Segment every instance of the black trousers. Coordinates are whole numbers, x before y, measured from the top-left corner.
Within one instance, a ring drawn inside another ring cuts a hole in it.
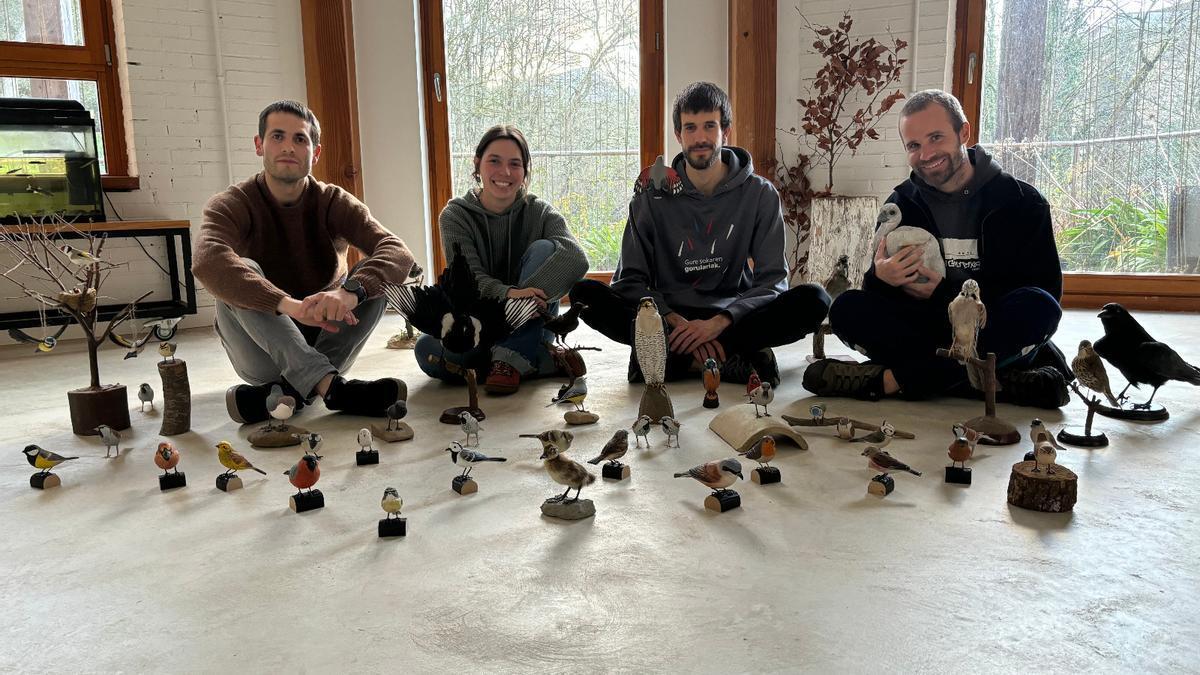
[[[831,302],[823,288],[814,284],[803,284],[782,293],[768,304],[747,314],[720,334],[717,339],[723,346],[728,357],[737,354],[748,356],[765,348],[790,344],[815,331],[825,318]],[[574,286],[570,294],[571,301],[588,305],[580,315],[585,323],[615,342],[628,345],[632,343],[636,304],[618,296],[608,284],[585,278]],[[722,310],[711,308],[693,308],[673,307],[672,309],[688,320],[711,318]]]

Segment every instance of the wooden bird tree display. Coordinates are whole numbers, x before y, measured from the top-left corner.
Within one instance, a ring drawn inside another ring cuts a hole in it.
[[[68,316],[81,327],[87,343],[90,375],[89,386],[67,392],[73,429],[75,435],[95,435],[100,424],[120,430],[129,428],[130,422],[127,394],[125,385],[101,385],[97,350],[123,323],[133,317],[136,305],[153,293],[146,292],[124,306],[104,326],[98,318],[98,298],[102,297],[102,287],[117,266],[100,258],[107,238],[82,232],[60,217],[52,217],[0,227],[0,248],[12,259],[0,274],[38,304],[40,313],[56,311]]]
[[[996,392],[997,388],[996,371],[996,357],[994,353],[989,352],[984,359],[973,357],[965,357],[967,369],[975,369],[975,373],[972,377],[972,382],[979,381],[982,385],[981,389],[984,394],[985,414],[966,421],[964,425],[980,434],[979,443],[987,445],[1010,445],[1019,442],[1020,434],[1012,424],[996,416]],[[962,355],[940,347],[935,354],[941,357],[959,360]]]

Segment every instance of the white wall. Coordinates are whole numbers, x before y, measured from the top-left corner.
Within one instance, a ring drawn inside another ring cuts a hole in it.
[[[911,59],[916,44],[917,63],[909,62],[897,88],[904,92],[934,87],[950,90],[948,59],[952,53],[952,2],[948,0],[882,0],[859,4],[826,0],[783,1],[778,4],[777,107],[777,128],[800,127],[800,110],[796,99],[806,95],[815,73],[821,66],[821,58],[811,49],[812,35],[805,27],[797,8],[814,24],[835,25],[847,10],[855,21],[851,33],[859,37],[874,36],[882,40],[889,34],[910,44],[901,57]],[[835,169],[833,190],[838,194],[886,197],[909,173],[897,131],[900,103],[876,127],[882,139],[864,143],[855,155],[844,155]],[[790,164],[801,142],[781,132],[779,137],[787,160]],[[821,166],[810,175],[815,189],[822,189],[827,181]],[[919,3],[919,34],[913,35],[914,2]]]
[[[419,54],[416,3],[411,0],[358,0],[353,4],[357,87],[365,202],[380,222],[403,239],[424,269],[428,270],[431,253],[428,231],[429,217],[426,150],[419,65]]]
[[[687,85],[697,81],[710,81],[728,91],[728,0],[664,0],[665,59],[665,97],[664,124],[667,162],[681,150],[674,136],[672,113],[674,98]]]

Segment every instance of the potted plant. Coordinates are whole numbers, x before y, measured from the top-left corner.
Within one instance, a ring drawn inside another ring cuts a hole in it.
[[[791,256],[792,280],[821,282],[830,274],[839,255],[850,255],[850,279],[860,279],[869,261],[869,245],[873,230],[865,224],[873,224],[879,207],[876,196],[849,196],[834,194],[835,166],[848,150],[852,156],[865,141],[879,139],[875,126],[905,94],[891,87],[898,82],[906,60],[899,57],[908,43],[892,37],[889,46],[873,37],[857,38],[852,35],[853,20],[847,11],[835,27],[812,24],[801,12],[806,29],[815,37],[811,47],[824,59],[812,82],[809,97],[796,99],[800,107],[800,129],[793,127],[785,132],[802,137],[805,141],[794,162],[776,161],[770,168],[784,208],[784,218],[793,235]],[[825,187],[814,191],[808,174],[818,170]]]
[[[48,312],[55,311],[66,315],[82,328],[89,350],[90,386],[68,392],[73,431],[76,435],[94,435],[101,424],[120,430],[131,426],[125,385],[101,385],[98,366],[98,349],[126,321],[132,318],[136,304],[153,293],[146,292],[119,310],[102,329],[97,315],[102,286],[116,266],[101,259],[105,238],[81,231],[60,217],[52,216],[44,219],[0,227],[0,247],[13,259],[0,274],[21,289],[24,295],[38,303],[43,326]],[[50,351],[55,347],[57,336],[32,336],[12,328],[9,333],[20,340],[37,342],[39,351]]]

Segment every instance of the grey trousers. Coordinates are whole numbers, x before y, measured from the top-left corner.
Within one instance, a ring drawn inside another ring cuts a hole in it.
[[[235,371],[245,382],[256,385],[285,381],[306,397],[310,397],[318,382],[329,373],[341,374],[348,371],[380,319],[387,305],[383,296],[364,301],[353,310],[358,322],[354,327],[339,323],[341,331],[335,333],[300,325],[285,315],[238,308],[218,300],[215,327]],[[244,259],[252,267],[261,270],[255,261]]]

